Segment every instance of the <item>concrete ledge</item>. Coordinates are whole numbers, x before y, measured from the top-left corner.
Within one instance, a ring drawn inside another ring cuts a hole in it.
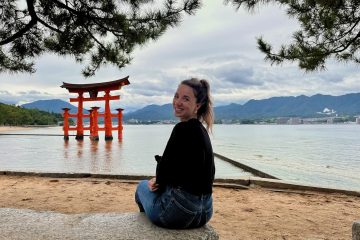
[[[0,171],[0,175],[15,176],[21,176],[40,177],[61,178],[94,178],[109,179],[130,180],[137,180],[149,179],[153,177],[154,176],[142,175],[128,175],[108,174],[104,174],[82,173],[73,173],[51,172],[33,172],[11,171]]]
[[[277,179],[279,179],[276,177],[261,171],[253,168],[238,161],[233,160],[224,156],[214,152],[214,156],[224,161],[229,163],[234,166],[239,168],[247,172],[249,172],[255,176],[264,178]]]
[[[355,221],[352,226],[352,240],[360,240],[360,220],[356,221]]]
[[[48,240],[60,239],[75,240],[105,240],[109,239],[126,240],[134,239],[147,240],[185,240],[192,239],[215,240],[219,239],[218,235],[209,224],[201,228],[186,230],[171,230],[158,227],[152,224],[143,213],[108,213],[86,214],[64,214],[46,211],[36,211],[25,209],[20,209],[0,208],[0,240],[33,240],[37,239]]]
[[[251,185],[250,184],[250,177],[239,177],[235,178],[229,179],[224,178],[226,179],[220,178],[216,178],[214,181],[214,183],[218,183],[237,184],[247,186]]]
[[[300,184],[296,182],[287,181],[272,179],[267,179],[254,177],[250,177],[250,184],[251,184],[259,186],[266,188],[283,189],[300,190],[307,191],[311,191],[329,193],[338,193],[355,196],[360,196],[360,192],[359,191],[355,191],[342,189],[337,189],[318,186],[312,185]]]

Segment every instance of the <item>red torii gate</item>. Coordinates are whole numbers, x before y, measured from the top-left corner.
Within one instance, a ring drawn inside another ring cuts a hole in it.
[[[117,109],[118,113],[113,115],[110,110],[110,100],[120,100],[120,95],[111,96],[109,91],[118,90],[123,86],[130,84],[128,77],[117,80],[107,82],[86,84],[72,84],[63,82],[62,88],[66,88],[71,93],[78,93],[78,98],[70,98],[70,102],[78,102],[78,110],[76,114],[70,114],[68,108],[63,109],[64,122],[63,127],[65,140],[69,140],[69,131],[76,130],[76,140],[82,140],[84,136],[84,130],[90,130],[90,138],[93,140],[99,140],[98,131],[105,131],[105,140],[112,140],[112,130],[118,130],[118,139],[122,139],[122,113],[123,109],[119,108]],[[83,101],[105,101],[105,111],[103,114],[98,112],[99,107],[92,107],[89,114],[83,114]],[[69,123],[68,121],[69,117],[77,117],[77,123],[76,127],[69,127]],[[83,127],[83,118],[90,118],[90,127]],[[104,117],[104,127],[100,128],[98,125],[98,117]],[[112,127],[112,117],[118,117],[118,127]],[[105,91],[104,96],[100,97],[97,96],[100,91]],[[89,97],[84,97],[84,93],[89,92]]]

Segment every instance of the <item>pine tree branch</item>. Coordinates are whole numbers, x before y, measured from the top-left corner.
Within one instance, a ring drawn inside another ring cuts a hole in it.
[[[65,9],[72,13],[78,15],[83,13],[76,10],[61,2],[57,0],[53,0],[53,2],[61,8]]]
[[[28,24],[26,24],[24,28],[21,29],[17,32],[11,36],[4,40],[0,41],[0,46],[3,45],[7,44],[13,41],[22,36],[27,32],[34,26],[37,24],[38,19],[35,11],[34,4],[34,0],[26,0],[28,8],[28,9],[31,19]]]
[[[54,31],[59,33],[63,33],[64,32],[59,29],[54,27],[52,27],[52,26],[48,24],[40,18],[39,17],[37,18],[38,22],[39,22],[46,27]]]
[[[347,43],[344,47],[343,45],[341,49],[340,47],[336,49],[339,49],[331,52],[333,53],[337,53],[342,52],[344,51],[352,45],[352,43],[354,43],[359,37],[360,39],[360,31],[359,31],[356,36],[349,41]]]
[[[102,49],[106,50],[106,47],[95,37],[87,27],[83,26],[86,31],[90,36]]]
[[[21,0],[27,3],[27,9],[22,10],[17,7],[22,5],[20,1],[10,0],[0,4],[0,15],[6,10],[7,17],[1,21],[3,27],[0,40],[0,46],[8,44],[10,50],[5,54],[0,52],[0,71],[27,72],[34,72],[34,62],[27,63],[28,60],[32,60],[43,52],[53,52],[62,55],[73,55],[76,60],[81,60],[86,56],[90,56],[91,63],[83,71],[84,76],[92,76],[103,65],[111,63],[121,68],[131,61],[131,54],[136,46],[143,44],[152,39],[157,39],[168,27],[175,26],[180,22],[182,12],[191,15],[200,7],[200,0],[182,0],[183,4],[177,5],[177,1],[171,0],[165,0],[165,5],[151,11],[145,4],[154,0],[98,0],[94,1],[88,0]],[[128,12],[122,7],[122,2],[131,8]]]
[[[341,35],[343,36],[339,36],[341,37],[335,40],[336,41],[337,41],[349,34],[355,29],[360,22],[360,18],[358,18],[351,28],[343,34]]]

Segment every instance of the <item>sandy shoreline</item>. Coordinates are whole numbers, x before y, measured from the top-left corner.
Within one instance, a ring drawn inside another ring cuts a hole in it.
[[[214,187],[214,215],[210,222],[219,234],[221,239],[351,239],[351,227],[353,221],[360,219],[360,197],[337,194],[331,194],[311,192],[296,193],[290,192],[275,192],[260,188],[245,190]],[[49,178],[43,177],[15,176],[2,176],[0,178],[0,190],[2,194],[0,201],[0,207],[23,208],[38,210],[46,210],[67,213],[108,212],[133,212],[138,210],[134,200],[134,192],[137,184],[123,182],[119,180],[91,179],[86,178],[80,179]]]
[[[21,130],[31,130],[32,128],[33,127],[28,127],[12,126],[0,126],[0,131],[1,133],[4,132],[18,131]]]

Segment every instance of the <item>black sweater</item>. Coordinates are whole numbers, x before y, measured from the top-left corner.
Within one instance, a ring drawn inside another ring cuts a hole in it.
[[[165,149],[162,157],[156,156],[158,163],[156,173],[156,181],[162,190],[167,186],[180,187],[189,192],[196,195],[207,194],[212,193],[212,188],[215,172],[214,157],[211,142],[208,134],[206,130],[199,120],[195,119],[191,119],[188,121],[179,123],[174,127]]]

